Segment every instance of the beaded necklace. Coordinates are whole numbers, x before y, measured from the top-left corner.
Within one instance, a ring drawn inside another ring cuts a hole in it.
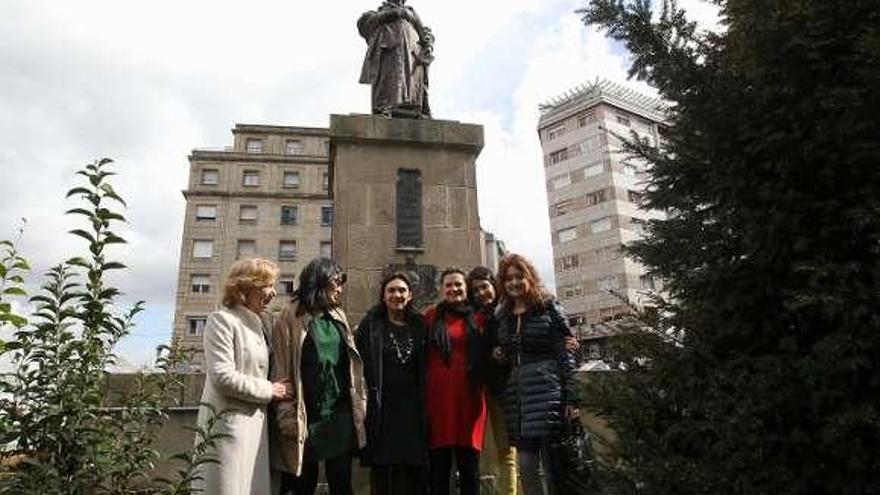
[[[389,341],[392,349],[393,349],[397,362],[402,365],[406,365],[411,361],[414,347],[414,340],[411,332],[405,331],[399,332],[407,334],[406,335],[402,342],[394,329],[394,325],[391,325],[388,332]]]

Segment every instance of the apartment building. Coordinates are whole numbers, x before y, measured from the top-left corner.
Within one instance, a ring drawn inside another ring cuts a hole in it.
[[[195,149],[189,157],[190,173],[187,189],[183,191],[186,202],[185,218],[180,258],[173,337],[200,351],[207,315],[219,307],[223,278],[235,260],[251,257],[262,257],[276,261],[281,270],[275,305],[280,305],[294,289],[296,276],[307,262],[316,256],[331,256],[331,228],[333,221],[333,206],[329,186],[329,134],[326,128],[316,128],[237,124],[233,130],[233,146],[218,150]],[[196,355],[194,361],[200,364],[202,356]]]
[[[640,203],[645,185],[645,164],[629,157],[621,151],[621,137],[629,139],[633,132],[653,145],[657,144],[664,121],[661,101],[606,80],[597,81],[577,88],[542,105],[538,129],[543,152],[557,289],[557,293],[581,339],[606,337],[610,327],[597,324],[615,319],[628,312],[628,307],[611,292],[616,292],[636,302],[642,299],[646,291],[656,289],[655,281],[645,274],[644,267],[622,255],[621,246],[640,237],[647,221],[662,217],[662,213],[641,208]]]

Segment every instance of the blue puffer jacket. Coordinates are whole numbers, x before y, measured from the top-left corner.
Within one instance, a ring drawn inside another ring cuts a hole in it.
[[[510,373],[503,392],[506,425],[511,440],[515,443],[518,438],[536,438],[557,435],[563,426],[564,406],[567,401],[565,392],[567,383],[572,379],[575,367],[573,355],[565,349],[564,337],[571,334],[563,309],[556,300],[551,298],[545,301],[543,307],[518,316],[512,314],[509,309],[501,307],[496,314],[498,325],[498,339],[510,368]]]

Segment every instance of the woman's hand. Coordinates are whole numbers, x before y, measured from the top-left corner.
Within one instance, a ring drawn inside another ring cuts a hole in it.
[[[571,420],[576,419],[580,417],[580,412],[579,408],[573,406],[567,405],[565,408],[565,413],[566,419]]]
[[[285,379],[279,381],[272,384],[272,394],[273,400],[279,401],[288,399],[292,397],[292,385],[289,379],[285,378]]]

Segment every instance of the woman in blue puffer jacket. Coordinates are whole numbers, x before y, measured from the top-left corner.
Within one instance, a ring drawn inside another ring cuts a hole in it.
[[[559,460],[555,459],[551,445],[559,440],[565,421],[577,414],[566,391],[567,384],[572,380],[575,364],[571,351],[566,349],[565,339],[572,334],[561,307],[557,301],[545,292],[533,265],[521,255],[509,254],[500,262],[498,290],[500,302],[497,313],[499,345],[493,350],[493,359],[511,370],[504,390],[505,418],[510,440],[518,449],[521,482],[526,495],[543,495],[544,491],[539,474],[539,466],[543,463],[551,495],[556,492],[555,487],[560,483]]]

